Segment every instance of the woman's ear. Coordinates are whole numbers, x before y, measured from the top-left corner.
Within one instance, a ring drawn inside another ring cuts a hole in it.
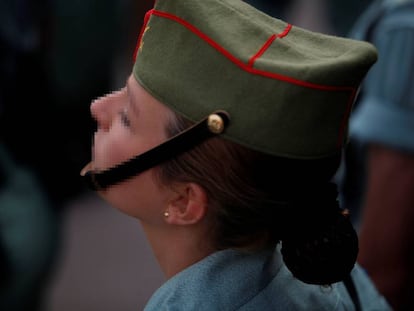
[[[168,208],[165,214],[166,223],[178,225],[191,225],[200,222],[204,217],[207,211],[207,203],[208,201],[206,192],[200,185],[193,183],[183,183],[174,188],[175,192],[171,200],[169,201]]]

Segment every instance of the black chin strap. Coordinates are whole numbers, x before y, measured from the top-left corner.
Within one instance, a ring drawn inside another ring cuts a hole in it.
[[[110,186],[121,182],[139,174],[146,170],[174,157],[183,152],[190,149],[210,137],[223,133],[229,122],[229,115],[223,111],[216,111],[194,125],[163,143],[129,160],[103,171],[96,171],[90,170],[88,164],[81,172],[81,176],[86,182],[89,188],[93,190],[102,190]]]

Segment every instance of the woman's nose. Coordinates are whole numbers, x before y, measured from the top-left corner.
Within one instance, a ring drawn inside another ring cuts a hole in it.
[[[91,114],[92,116],[95,120],[97,124],[97,128],[99,129],[108,130],[110,127],[111,122],[110,117],[108,110],[108,103],[107,96],[103,97],[101,97],[96,99],[91,103],[90,108]]]
[[[96,99],[91,103],[90,108],[91,114],[97,123],[98,129],[104,130],[108,130],[111,126],[113,120],[117,113],[119,109],[118,107],[120,103],[120,92],[118,91]]]

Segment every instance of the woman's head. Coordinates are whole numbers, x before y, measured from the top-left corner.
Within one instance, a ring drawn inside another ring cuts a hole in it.
[[[149,185],[164,195],[157,197],[157,206],[162,206],[179,185],[190,184],[205,193],[207,213],[198,215],[208,220],[213,235],[212,239],[217,249],[229,247],[260,248],[282,241],[285,256],[291,264],[310,245],[320,244],[325,249],[336,249],[327,253],[330,261],[339,261],[343,253],[338,249],[356,248],[352,230],[337,219],[343,219],[336,201],[336,189],[329,182],[337,168],[346,137],[349,114],[360,82],[377,57],[375,48],[368,43],[311,32],[263,14],[242,1],[226,0],[156,0],[154,8],[146,16],[137,47],[132,76],[158,106],[164,104],[168,113],[157,119],[156,114],[146,119],[155,130],[141,124],[142,131],[132,133],[121,131],[122,139],[105,149],[114,161],[96,163],[98,170],[89,175],[95,184],[110,186],[109,193],[122,181],[125,198],[136,191],[139,180],[144,188]],[[182,132],[188,125],[184,119],[198,122],[217,110],[224,111],[230,122],[221,136],[202,141],[191,131]],[[327,265],[323,260],[304,264],[308,269],[290,265],[297,274]],[[179,133],[172,141],[179,144],[160,144],[175,133]],[[151,174],[154,179],[147,185],[141,177]],[[140,153],[148,149],[155,150],[157,157],[152,157],[153,153]],[[344,256],[353,264],[354,254]],[[185,147],[181,152],[174,152],[176,146]],[[338,236],[335,225],[344,229]],[[96,183],[97,177],[107,182]],[[119,157],[118,150],[126,151]],[[345,239],[353,242],[342,244]],[[97,147],[95,158],[100,154]],[[124,146],[116,146],[121,141]],[[351,231],[350,238],[345,237]]]
[[[222,136],[235,143],[271,156],[286,158],[310,160],[329,158],[341,152],[346,138],[349,113],[362,78],[376,59],[376,49],[368,43],[311,32],[266,15],[242,1],[226,0],[173,0],[157,0],[154,9],[147,13],[136,50],[132,75],[141,86],[156,99],[187,119],[197,123],[219,109],[230,116],[231,122]],[[97,186],[108,186],[141,171],[122,164],[122,170],[119,165],[107,177],[100,174],[89,175],[94,183],[98,178],[105,181]],[[148,161],[152,166],[163,161]],[[168,159],[164,154],[163,160]]]
[[[196,212],[186,224],[207,223],[208,245],[214,249],[237,248],[251,250],[273,247],[282,240],[286,263],[291,265],[301,275],[315,269],[304,268],[297,254],[308,248],[310,244],[330,237],[324,228],[332,231],[332,223],[337,224],[338,209],[335,189],[329,182],[338,167],[340,155],[314,160],[302,160],[277,157],[259,152],[220,137],[211,137],[182,153],[121,183],[116,184],[101,192],[106,200],[124,212],[140,219],[147,225],[164,225],[163,213],[169,210],[171,200],[176,198],[177,190],[191,184],[204,194],[201,212]],[[188,129],[193,124],[170,109],[150,95],[132,76],[124,89],[97,100],[91,106],[91,110],[98,124],[93,151],[94,169],[101,170],[111,168],[137,154],[142,154]],[[324,252],[331,249],[325,245]],[[339,270],[336,265],[332,271]],[[347,249],[341,244],[343,251]],[[318,272],[317,279],[322,276]]]

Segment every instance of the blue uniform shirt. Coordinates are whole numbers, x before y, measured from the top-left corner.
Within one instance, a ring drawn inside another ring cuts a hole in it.
[[[177,274],[161,286],[153,295],[143,311],[185,311],[189,310],[206,311],[233,310],[254,311],[281,310],[285,311],[294,310],[312,310],[325,311],[354,310],[354,305],[343,283],[336,283],[326,287],[306,284],[294,278],[284,264],[279,249],[275,251],[269,250],[258,253],[250,253],[233,250],[225,250],[217,252],[207,257]],[[369,279],[360,267],[356,266],[352,273],[363,311],[386,311],[391,310],[383,297],[379,295]]]

